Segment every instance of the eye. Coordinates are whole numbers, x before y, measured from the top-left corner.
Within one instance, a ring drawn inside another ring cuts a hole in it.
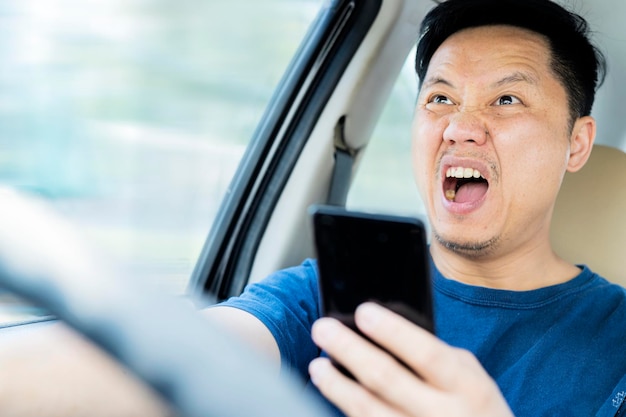
[[[453,104],[451,100],[446,96],[438,94],[433,96],[432,96],[429,101],[429,102],[439,104]]]
[[[495,104],[499,106],[506,105],[518,104],[522,102],[516,97],[511,95],[504,95],[502,96],[496,100]]]

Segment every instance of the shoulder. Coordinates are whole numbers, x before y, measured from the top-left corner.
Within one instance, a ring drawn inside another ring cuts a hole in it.
[[[303,310],[308,314],[316,314],[319,297],[318,292],[317,265],[313,259],[308,259],[299,265],[282,269],[271,274],[260,281],[249,284],[240,296],[229,299],[225,304],[254,310],[255,314],[269,314],[269,311],[274,310],[271,314],[277,314],[281,311],[288,310],[298,311]]]
[[[587,290],[607,296],[615,297],[616,300],[621,300],[626,301],[626,289],[621,285],[594,272],[588,266],[581,266],[582,270],[581,277],[584,277],[587,283]]]
[[[626,289],[619,285],[608,280],[585,267],[582,274],[589,273],[589,278],[579,292],[574,293],[574,298],[569,300],[568,308],[579,320],[578,325],[571,326],[577,328],[588,327],[589,334],[595,334],[596,341],[603,339],[607,342],[604,349],[610,350],[615,349],[619,360],[624,366],[624,372],[626,372],[626,358],[623,354],[622,348],[626,343],[626,304]],[[609,345],[614,347],[609,349]]]
[[[588,266],[581,266],[582,270],[581,274],[575,279],[580,283],[577,287],[579,302],[591,305],[604,310],[618,310],[626,312],[626,289],[620,285],[612,282],[599,274],[594,272]]]
[[[316,261],[312,259],[307,259],[299,265],[282,269],[271,274],[264,279],[256,283],[252,283],[247,287],[246,291],[254,290],[259,288],[275,292],[290,292],[294,289],[304,290],[304,289],[317,291],[318,280],[317,267]]]

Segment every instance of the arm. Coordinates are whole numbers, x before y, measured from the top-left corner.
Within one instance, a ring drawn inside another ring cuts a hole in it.
[[[231,307],[218,305],[213,307],[202,310],[202,314],[209,320],[228,331],[233,333],[245,344],[252,346],[266,356],[276,368],[277,374],[280,369],[280,352],[276,341],[267,327],[257,318],[253,315],[245,311]]]
[[[336,370],[327,359],[317,359],[310,364],[311,379],[324,395],[351,417],[383,416],[406,417],[451,415],[474,417],[513,417],[512,413],[497,386],[472,354],[464,350],[451,347],[424,330],[376,304],[367,303],[358,308],[355,316],[357,325],[361,331],[407,364],[414,372],[409,371],[388,354],[357,335],[333,319],[320,319],[313,328],[313,338],[319,346],[353,373],[359,382],[352,381]]]

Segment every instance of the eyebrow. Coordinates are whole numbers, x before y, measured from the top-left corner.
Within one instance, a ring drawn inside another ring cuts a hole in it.
[[[493,87],[501,87],[505,85],[519,82],[523,82],[534,85],[538,85],[538,80],[536,76],[530,73],[521,71],[517,71],[509,75],[492,84]]]
[[[423,84],[422,82],[422,87],[428,87],[432,86],[436,84],[442,84],[446,85],[450,87],[455,87],[452,83],[445,79],[444,78],[435,76],[436,77],[430,77],[424,80]]]

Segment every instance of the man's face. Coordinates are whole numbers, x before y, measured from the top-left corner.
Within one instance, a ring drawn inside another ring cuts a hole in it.
[[[463,30],[449,37],[433,55],[419,94],[412,133],[414,171],[419,189],[426,204],[436,241],[449,249],[473,258],[487,257],[513,251],[540,239],[547,239],[554,201],[567,166],[570,136],[566,92],[551,70],[548,42],[542,37],[529,31],[509,26],[488,26]]]

